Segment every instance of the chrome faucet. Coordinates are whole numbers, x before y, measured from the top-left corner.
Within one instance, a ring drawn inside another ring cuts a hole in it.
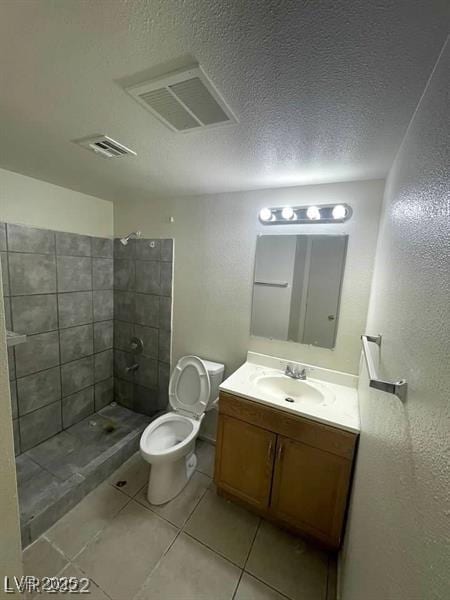
[[[306,380],[307,376],[306,370],[307,369],[303,368],[302,369],[293,367],[291,365],[287,364],[284,373],[285,375],[294,379],[301,380]]]

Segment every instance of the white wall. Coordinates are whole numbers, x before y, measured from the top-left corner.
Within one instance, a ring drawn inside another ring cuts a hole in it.
[[[403,404],[394,396],[368,390],[365,368],[360,383],[362,430],[346,543],[342,558],[341,579],[341,600],[443,600],[449,597],[450,579],[449,509],[450,503],[449,453],[450,327],[450,187],[449,166],[448,75],[450,71],[450,48],[446,46],[404,140],[387,182],[367,328],[368,333],[383,333],[381,368],[385,375],[392,378],[405,377],[409,386],[407,402]]]
[[[308,186],[249,192],[158,200],[150,198],[147,202],[127,200],[115,203],[115,234],[120,235],[139,228],[146,237],[174,237],[175,241],[173,356],[175,361],[182,355],[191,353],[226,363],[228,374],[243,362],[248,349],[277,355],[335,369],[357,373],[360,344],[359,335],[364,332],[375,248],[380,207],[384,181],[374,181],[314,186]],[[258,233],[299,233],[346,233],[350,235],[342,296],[340,318],[336,349],[329,350],[285,342],[249,339],[253,272],[256,238]],[[265,206],[315,203],[346,202],[355,210],[352,219],[345,224],[327,225],[312,225],[293,228],[287,226],[267,228],[259,224],[257,217],[259,209]],[[171,215],[175,220],[173,224],[168,221]]]
[[[111,202],[71,190],[16,173],[0,169],[0,221],[20,224],[48,229],[95,236],[106,237],[111,236],[113,232],[113,206]]]

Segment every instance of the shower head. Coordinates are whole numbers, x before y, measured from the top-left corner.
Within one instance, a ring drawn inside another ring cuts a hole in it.
[[[127,245],[129,240],[133,238],[135,238],[137,239],[141,237],[141,232],[139,231],[135,231],[137,232],[132,232],[127,235],[124,237],[120,238],[120,242],[125,246]]]

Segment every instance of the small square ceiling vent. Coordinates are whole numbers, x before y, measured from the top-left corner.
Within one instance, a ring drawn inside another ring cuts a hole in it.
[[[225,101],[203,71],[199,65],[186,70],[173,72],[154,80],[126,88],[126,91],[142,105],[172,130],[178,132],[186,132],[218,126],[237,122],[237,119]]]
[[[129,155],[136,156],[136,152],[128,148],[122,144],[105,135],[96,135],[83,138],[72,141],[77,144],[100,155],[105,158],[117,158]]]

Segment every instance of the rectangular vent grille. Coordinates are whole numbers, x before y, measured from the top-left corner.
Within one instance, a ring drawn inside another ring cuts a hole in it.
[[[186,132],[224,124],[235,123],[237,119],[206,75],[199,66],[185,71],[179,71],[153,81],[137,85],[127,89],[127,92],[171,129],[178,132]]]
[[[105,135],[98,135],[76,140],[74,142],[85,148],[98,154],[105,158],[116,158],[128,155],[136,156],[136,152],[128,148],[122,144]]]

